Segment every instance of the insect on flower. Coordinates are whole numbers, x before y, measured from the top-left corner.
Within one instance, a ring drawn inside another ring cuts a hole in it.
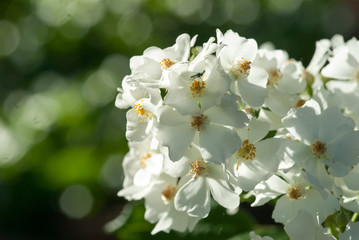
[[[190,78],[193,80],[199,78],[200,78],[204,75],[205,71],[204,69],[203,72],[198,73],[191,76]]]

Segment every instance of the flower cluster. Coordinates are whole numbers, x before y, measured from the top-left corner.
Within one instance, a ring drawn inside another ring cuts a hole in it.
[[[124,78],[115,103],[118,108],[130,108],[127,113],[127,137],[130,149],[123,161],[125,177],[123,188],[118,194],[129,200],[145,199],[145,219],[152,223],[157,223],[151,234],[161,231],[192,231],[200,219],[207,217],[211,209],[211,201],[215,201],[226,209],[233,210],[238,208],[243,194],[255,196],[253,207],[262,205],[273,199],[277,199],[272,217],[277,222],[284,224],[284,228],[291,239],[336,239],[322,226],[329,216],[346,211],[352,214],[359,211],[359,130],[359,41],[354,38],[346,42],[339,36],[318,41],[311,63],[306,67],[299,61],[289,58],[287,52],[269,47],[259,47],[254,39],[247,39],[230,30],[224,33],[218,30],[216,38],[212,37],[202,46],[195,46],[196,36],[191,39],[187,34],[180,35],[173,46],[163,49],[152,47],[145,50],[143,55],[132,57],[130,61],[131,74]],[[350,215],[339,235],[343,239],[359,239],[357,222],[349,221]],[[251,233],[252,240],[261,238]]]

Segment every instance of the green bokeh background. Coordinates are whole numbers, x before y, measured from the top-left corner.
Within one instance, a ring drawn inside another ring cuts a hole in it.
[[[163,48],[173,45],[177,36],[183,33],[199,35],[197,43],[201,44],[215,34],[216,27],[224,31],[231,29],[248,38],[255,38],[259,44],[271,42],[278,48],[286,50],[291,57],[308,64],[315,49],[315,41],[341,33],[347,39],[359,35],[359,1],[354,0],[37,0],[0,0],[0,236],[0,240],[79,239],[97,240],[108,239],[229,239],[233,240],[248,239],[248,231],[255,229],[257,233],[270,235],[278,239],[287,239],[280,226],[275,226],[270,217],[272,206],[251,209],[245,199],[236,215],[228,215],[223,208],[214,206],[208,219],[202,220],[192,234],[174,233],[169,234],[161,233],[155,236],[149,234],[153,226],[143,220],[144,209],[141,201],[130,203],[116,196],[123,182],[122,160],[128,149],[125,137],[126,111],[113,107],[117,91],[124,76],[130,73],[128,63],[131,56],[140,55],[147,47],[156,46]]]

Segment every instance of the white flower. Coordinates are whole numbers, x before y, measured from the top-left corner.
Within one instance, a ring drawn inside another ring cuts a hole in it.
[[[210,211],[210,195],[222,206],[228,209],[236,209],[239,205],[239,195],[241,191],[238,187],[235,191],[231,189],[230,190],[228,177],[222,165],[207,163],[204,161],[199,151],[194,147],[188,149],[185,156],[180,161],[183,165],[182,169],[187,168],[187,176],[182,178],[186,183],[179,189],[175,198],[175,206],[177,210],[186,212],[191,216],[197,216],[203,218],[207,217]]]
[[[279,160],[278,156],[276,154],[280,143],[279,139],[272,138],[261,141],[260,140],[264,138],[268,132],[269,124],[257,120],[253,118],[250,122],[248,128],[246,128],[239,130],[239,134],[242,140],[242,142],[238,149],[228,160],[228,167],[234,176],[237,178],[239,187],[246,191],[252,190],[258,183],[267,179],[278,170]]]
[[[187,212],[182,212],[175,209],[174,204],[174,199],[177,193],[179,187],[182,185],[181,182],[177,185],[177,178],[172,178],[165,175],[161,175],[160,179],[157,179],[151,191],[145,198],[145,204],[146,210],[145,215],[145,219],[152,223],[158,222],[150,234],[155,234],[161,231],[168,232],[172,229],[178,231],[183,232],[187,230],[192,231],[200,219],[199,217],[194,217],[188,216]]]
[[[224,162],[225,159],[233,154],[237,150],[237,146],[240,140],[237,134],[233,129],[233,127],[239,128],[244,127],[248,119],[244,112],[238,111],[234,99],[229,96],[225,96],[222,101],[221,105],[217,106],[213,106],[205,111],[199,112],[195,115],[189,116],[180,115],[176,110],[166,105],[160,109],[158,131],[158,139],[162,145],[168,147],[169,156],[172,161],[176,161],[181,158],[186,150],[194,140],[198,138],[196,142],[200,148],[201,153],[205,161],[219,164]]]
[[[359,120],[359,93],[358,95],[359,87],[359,41],[355,38],[353,38],[344,44],[343,40],[341,36],[337,36],[338,40],[335,41],[340,43],[333,49],[333,56],[329,60],[329,64],[323,68],[322,73],[325,77],[333,79],[326,83],[326,87],[331,91],[332,91],[337,99],[340,99],[343,105],[341,106],[345,111],[344,113],[354,119],[358,126]]]
[[[255,67],[251,65],[257,54],[257,42],[253,39],[247,39],[242,37],[230,30],[224,34],[221,43],[223,46],[219,52],[217,52],[217,57],[225,72],[231,77],[232,81],[231,91],[239,95],[250,107],[259,107],[262,105],[267,94],[266,85],[268,75],[265,70]]]
[[[124,109],[134,105],[137,101],[143,98],[149,98],[150,95],[154,95],[156,91],[151,90],[144,87],[134,80],[134,76],[128,75],[123,79],[122,84],[122,88],[118,88],[119,93],[118,94],[116,98],[115,106],[121,109]]]
[[[267,109],[261,108],[259,112],[258,119],[262,121],[266,122],[270,124],[269,130],[276,130],[282,128],[283,128],[282,122],[281,121],[282,117],[280,115],[273,112]]]
[[[294,218],[286,224],[285,224],[284,228],[291,240],[336,240],[336,238],[330,234],[325,232],[325,230],[322,226],[317,216],[314,216],[305,210],[300,210],[295,218]]]
[[[287,130],[291,133],[298,142],[288,147],[288,154],[287,156],[291,158],[304,169],[307,175],[321,183],[319,178],[327,167],[329,173],[338,177],[347,175],[353,166],[355,166],[358,162],[359,149],[357,145],[359,138],[359,132],[354,131],[354,121],[348,117],[344,117],[338,108],[328,108],[319,115],[316,114],[314,109],[309,107],[292,109],[287,116],[282,121]]]
[[[157,113],[158,109],[162,104],[162,100],[158,89],[152,89],[149,98],[143,98],[139,100],[133,104],[133,108],[128,110],[126,114],[127,121],[126,132],[126,138],[130,141],[141,141],[145,139],[149,134],[153,132],[157,124],[157,118],[158,114]]]
[[[306,71],[307,71],[314,76],[317,76],[320,71],[326,62],[329,56],[329,50],[331,45],[329,40],[327,39],[323,39],[316,42],[316,46],[315,51],[311,60],[309,64],[306,69]]]
[[[335,188],[333,188],[335,196],[340,200],[340,203],[342,207],[353,212],[358,212],[359,210],[359,190],[355,190],[351,189],[346,185],[346,181],[344,181],[344,178],[334,178]],[[355,184],[353,181],[351,184],[352,186],[356,185],[355,188],[357,188],[357,179],[355,179]]]
[[[251,206],[259,206],[276,197],[283,194],[277,201],[272,216],[275,221],[285,224],[294,218],[301,209],[308,211],[313,216],[318,215],[321,223],[330,215],[339,209],[339,202],[334,196],[322,190],[308,187],[311,185],[303,178],[300,172],[292,171],[281,175],[282,178],[274,175],[266,181],[257,185],[253,191],[254,195],[256,196],[256,200]]]
[[[347,225],[344,233],[339,233],[339,239],[342,240],[355,240],[359,238],[359,222],[354,222],[350,221]]]
[[[133,74],[137,75],[136,80],[141,84],[147,87],[166,87],[168,83],[164,77],[163,73],[171,69],[171,67],[177,63],[181,62],[188,61],[190,54],[191,41],[188,34],[181,34],[176,40],[176,44],[163,50],[157,47],[150,47],[145,50],[142,56],[135,56],[130,59],[130,67]]]
[[[249,235],[250,235],[251,240],[273,240],[273,238],[267,236],[261,237],[257,235],[252,231]]]
[[[323,82],[321,78],[320,72],[326,62],[327,62],[329,55],[331,44],[329,40],[327,39],[323,39],[316,42],[316,46],[315,51],[311,60],[309,64],[304,71],[303,70],[302,76],[306,81],[311,86],[314,91],[320,87],[323,86]]]
[[[198,64],[188,63],[184,63],[175,67],[168,75],[171,82],[168,88],[168,91],[165,97],[164,102],[170,106],[174,107],[181,115],[194,115],[200,111],[204,111],[214,105],[219,105],[223,96],[229,89],[229,80],[227,75],[218,68],[216,58],[212,56],[208,56],[207,58],[196,62]]]
[[[118,196],[122,196],[129,200],[136,199],[141,199],[150,192],[153,184],[153,179],[158,177],[162,171],[164,159],[164,155],[160,152],[155,149],[151,148],[152,142],[153,140],[151,136],[142,142],[130,142],[129,145],[130,151],[126,155],[123,162],[123,167],[125,175],[125,178],[122,190],[118,192]]]
[[[338,51],[334,51],[333,57],[329,58],[329,64],[323,68],[322,73],[325,77],[336,79],[349,80],[353,81],[358,85],[359,77],[359,41],[355,38],[350,39],[344,46],[340,46]]]
[[[282,50],[270,50],[262,49],[259,50],[255,60],[254,59],[253,65],[265,69],[268,73],[267,87],[274,88],[278,89],[281,92],[285,92],[291,94],[299,93],[305,88],[306,84],[304,80],[300,78],[300,74],[302,73],[303,67],[300,62],[298,62],[292,59],[288,59],[287,53]]]
[[[282,116],[285,116],[289,109],[293,107],[297,107],[303,105],[305,101],[304,101],[299,97],[299,93],[305,89],[306,85],[306,81],[301,76],[304,69],[301,63],[291,59],[288,59],[287,53],[281,50],[270,50],[263,49],[259,50],[256,58],[253,63],[253,66],[265,69],[268,74],[267,84],[266,85],[268,89],[268,95],[265,100],[264,104],[274,112]]]
[[[280,116],[281,118],[285,116],[291,108],[295,108],[303,106],[305,104],[306,100],[302,99],[298,94],[291,94],[284,92],[279,91],[278,89],[273,88],[268,91],[268,95],[266,99],[265,100],[265,106],[269,108],[274,113]]]

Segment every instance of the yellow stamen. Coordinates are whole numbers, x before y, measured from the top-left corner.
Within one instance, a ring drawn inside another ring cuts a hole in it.
[[[307,100],[302,99],[298,100],[298,101],[295,106],[295,108],[298,108],[303,106],[306,102],[306,101]]]
[[[255,157],[256,147],[252,144],[250,144],[248,139],[247,139],[243,141],[241,146],[237,153],[240,158],[237,163],[236,167],[237,171],[239,166],[240,161],[244,159],[245,160],[253,160]]]
[[[251,67],[251,65],[250,67],[251,61],[244,60],[242,57],[240,60],[235,61],[231,69],[231,71],[235,77],[236,78],[241,78],[246,77],[249,75]]]
[[[204,174],[208,174],[208,170],[206,166],[206,163],[202,160],[204,159],[198,159],[196,160],[190,164],[191,168],[189,175],[193,177],[193,178],[197,178],[199,176]]]
[[[283,75],[282,74],[278,68],[275,69],[268,72],[269,74],[268,80],[267,83],[267,88],[270,85],[276,85],[276,87],[279,83],[280,78],[281,79]]]
[[[326,153],[327,149],[326,144],[322,142],[318,141],[314,142],[316,143],[312,143],[312,151],[314,155],[318,158],[321,158],[322,155]]]
[[[194,97],[201,97],[202,91],[205,87],[206,84],[204,80],[203,82],[203,77],[199,77],[194,80],[193,81],[190,86],[190,90],[191,90],[193,98]]]
[[[287,190],[287,194],[288,198],[295,200],[296,200],[302,197],[303,194],[300,187],[298,186],[293,186],[295,187],[291,187]]]
[[[152,155],[152,154],[148,152],[144,154],[141,159],[140,163],[145,169],[147,167],[146,160],[147,159],[151,157]]]
[[[171,66],[175,64],[176,63],[167,58],[163,59],[160,63],[160,64],[162,68],[162,69],[166,70],[164,69],[169,69]]]
[[[142,105],[141,104],[143,101],[143,99],[141,99],[141,103],[134,104],[134,111],[138,117],[139,116],[141,118],[140,122],[143,122],[143,120],[147,120],[153,116],[154,115],[150,112],[144,109]]]
[[[199,116],[192,116],[193,120],[191,123],[192,128],[193,127],[196,127],[198,132],[199,131],[200,131],[201,126],[202,126],[207,118],[208,117],[202,114]]]
[[[174,185],[169,184],[168,185],[167,184],[165,188],[161,193],[161,197],[165,204],[167,204],[172,201],[177,191],[176,187],[172,186]]]

